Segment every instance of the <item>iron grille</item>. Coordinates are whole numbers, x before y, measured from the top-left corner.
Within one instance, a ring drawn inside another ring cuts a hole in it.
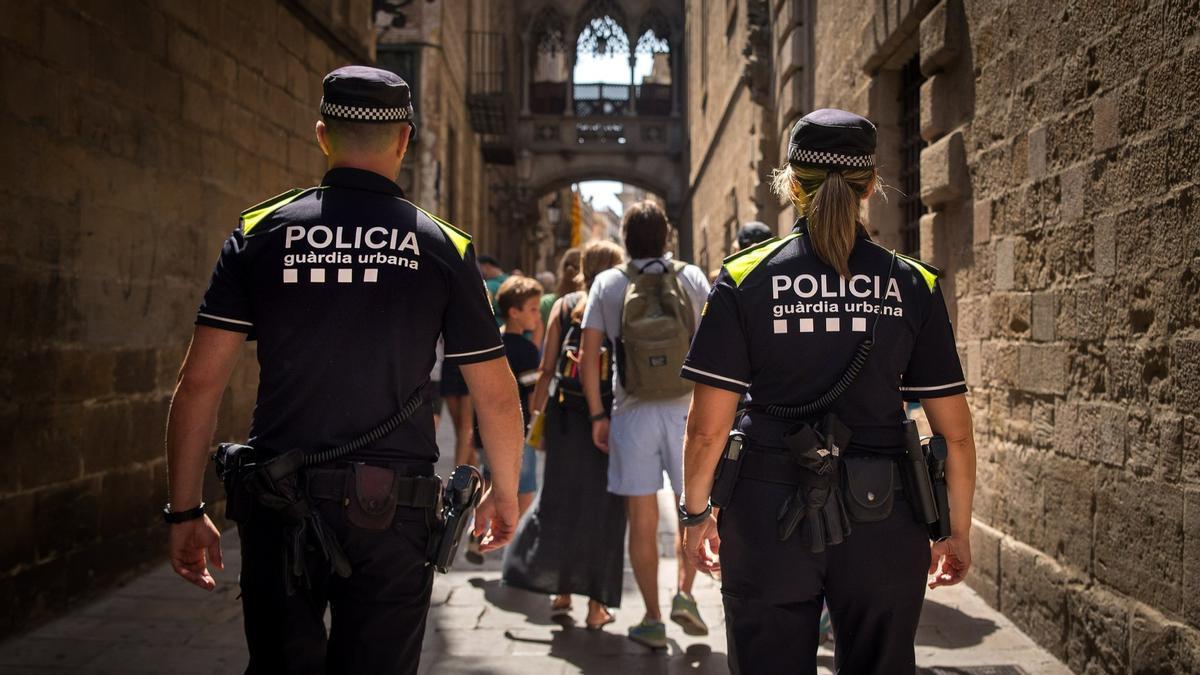
[[[922,149],[927,145],[920,135],[920,89],[925,79],[919,68],[919,55],[915,55],[902,67],[900,100],[901,118],[901,153],[900,182],[903,195],[901,202],[903,217],[901,225],[902,248],[906,254],[916,257],[920,255],[920,217],[926,213],[926,208],[920,198],[920,157]]]

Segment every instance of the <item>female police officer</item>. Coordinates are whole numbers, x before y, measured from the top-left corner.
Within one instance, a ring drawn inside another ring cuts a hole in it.
[[[681,376],[697,382],[685,442],[685,498],[680,507],[687,551],[703,570],[721,573],[732,669],[747,673],[814,672],[822,599],[829,604],[837,637],[835,664],[842,673],[911,673],[915,670],[914,642],[927,576],[941,568],[929,587],[959,583],[970,565],[969,535],[975,463],[966,389],[936,269],[875,245],[858,222],[860,204],[876,189],[875,128],[868,120],[843,110],[823,109],[801,118],[792,130],[788,162],[776,175],[775,190],[790,197],[801,216],[790,235],[762,243],[728,258],[711,293]],[[934,432],[948,440],[951,537],[930,546],[926,526],[914,517],[916,490],[900,490],[907,426],[902,402],[920,399]],[[748,392],[751,401],[736,424],[746,440],[742,453],[721,455],[742,396]],[[715,518],[709,505],[718,461],[723,473],[713,500],[723,507]]]

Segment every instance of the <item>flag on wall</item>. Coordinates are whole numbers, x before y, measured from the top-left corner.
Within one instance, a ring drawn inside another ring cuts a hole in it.
[[[581,200],[579,192],[573,190],[573,195],[570,218],[571,216],[571,247],[577,247],[581,245],[582,241],[582,215]]]

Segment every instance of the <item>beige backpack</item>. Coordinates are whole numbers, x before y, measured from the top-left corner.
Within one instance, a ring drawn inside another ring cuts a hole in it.
[[[678,276],[685,266],[684,262],[654,260],[639,269],[631,262],[617,268],[629,279],[622,307],[621,334],[618,343],[618,375],[625,391],[640,400],[656,400],[676,398],[692,392],[692,384],[679,376],[694,330],[694,314],[690,298],[681,286]]]

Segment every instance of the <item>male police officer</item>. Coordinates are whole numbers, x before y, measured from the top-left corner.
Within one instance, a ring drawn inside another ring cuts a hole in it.
[[[459,365],[477,403],[479,426],[491,460],[493,483],[478,509],[476,530],[488,549],[506,544],[515,529],[522,426],[517,391],[477,268],[469,236],[405,200],[395,181],[413,128],[409,85],[393,73],[368,67],[345,67],[326,76],[316,138],[330,166],[320,186],[286,193],[243,212],[240,226],[225,243],[198,314],[192,344],[183,364],[168,423],[170,559],[177,574],[206,590],[215,587],[206,562],[222,567],[218,532],[202,510],[202,478],[221,396],[245,339],[257,339],[260,381],[249,442],[260,462],[295,448],[313,454],[353,440],[397,413],[426,384],[439,334],[444,335],[446,361]],[[302,470],[302,496],[317,514],[306,534],[290,539],[284,517],[257,502],[236,516],[242,543],[241,588],[250,661],[247,673],[415,673],[432,585],[432,570],[426,563],[437,491],[429,485],[437,455],[431,410],[425,402],[410,419],[364,445],[342,462]],[[314,541],[339,553],[317,560]],[[333,612],[328,639],[323,620],[327,604]]]

